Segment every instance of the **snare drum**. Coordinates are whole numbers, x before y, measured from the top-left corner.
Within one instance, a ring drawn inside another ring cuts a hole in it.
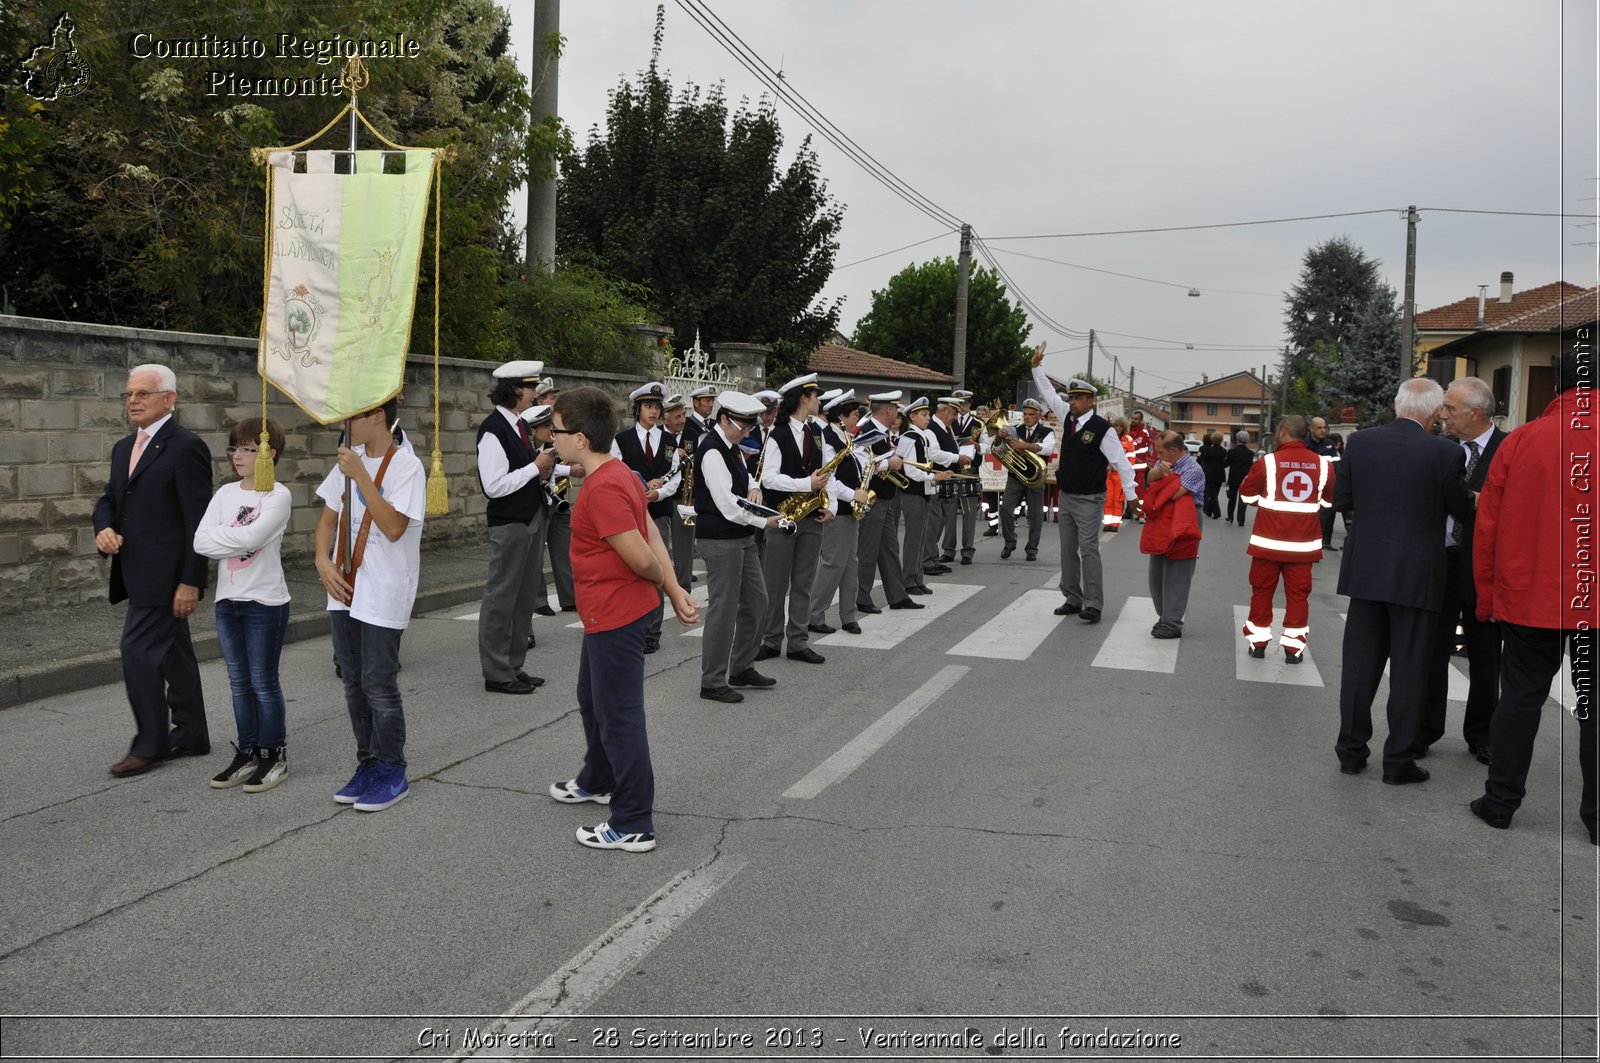
[[[935,483],[935,497],[941,499],[948,499],[957,497],[957,486],[960,481],[949,479],[950,480],[939,481]]]
[[[955,479],[946,482],[954,486],[954,498],[975,498],[980,497],[982,490],[982,482],[976,478],[970,479]]]

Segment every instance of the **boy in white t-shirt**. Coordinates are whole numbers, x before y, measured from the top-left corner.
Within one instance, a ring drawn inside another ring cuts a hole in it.
[[[404,752],[406,732],[403,706],[397,680],[399,639],[408,622],[417,590],[425,499],[424,467],[410,450],[395,445],[390,428],[396,415],[395,399],[349,420],[351,448],[339,446],[338,463],[316,490],[325,505],[314,536],[317,572],[329,596],[328,606],[336,661],[340,668],[357,749],[358,768],[348,783],[336,793],[335,800],[363,811],[381,811],[408,794]],[[350,481],[350,522],[341,521],[346,478]]]

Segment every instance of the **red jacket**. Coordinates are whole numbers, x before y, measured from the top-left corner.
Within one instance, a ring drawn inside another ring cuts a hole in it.
[[[1596,589],[1595,518],[1600,497],[1595,480],[1595,454],[1599,441],[1593,388],[1572,388],[1553,399],[1539,418],[1517,429],[1500,443],[1479,498],[1474,531],[1473,567],[1478,597],[1477,616],[1524,626],[1567,630],[1600,626]]]
[[[1178,474],[1170,473],[1149,485],[1143,498],[1143,511],[1147,520],[1141,535],[1140,549],[1143,554],[1162,555],[1175,560],[1198,558],[1200,531],[1194,501],[1184,490]]]
[[[1286,562],[1315,562],[1322,557],[1321,509],[1330,508],[1335,475],[1331,460],[1312,451],[1301,439],[1286,442],[1251,466],[1240,488],[1242,501],[1259,508],[1246,553],[1264,559]]]

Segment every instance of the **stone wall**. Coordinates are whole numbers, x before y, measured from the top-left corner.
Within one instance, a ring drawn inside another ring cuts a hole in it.
[[[93,544],[92,511],[106,484],[112,444],[132,430],[119,397],[132,365],[161,362],[175,370],[178,386],[177,420],[206,441],[215,459],[217,485],[234,477],[225,452],[229,427],[260,412],[262,382],[256,372],[256,340],[0,316],[0,612],[97,599],[106,593],[109,562],[100,558]],[[441,441],[451,501],[449,515],[426,521],[424,545],[480,536],[486,504],[475,475],[475,431],[488,411],[489,367],[482,361],[443,358],[440,377]],[[286,429],[286,447],[277,467],[277,479],[289,487],[295,508],[283,546],[286,559],[308,556],[320,508],[312,493],[333,463],[339,428],[319,426],[274,389],[267,412]],[[413,354],[408,360],[401,422],[426,466],[433,448],[433,359]],[[553,365],[546,370],[565,388],[588,384],[608,390],[623,408],[638,379],[609,373],[565,372]]]

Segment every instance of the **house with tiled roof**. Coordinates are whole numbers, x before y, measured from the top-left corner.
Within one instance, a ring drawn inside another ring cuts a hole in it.
[[[1552,359],[1564,346],[1580,340],[1580,329],[1592,332],[1600,318],[1600,286],[1584,289],[1563,283],[1565,290],[1556,299],[1529,300],[1518,312],[1485,319],[1484,325],[1432,349],[1428,374],[1445,384],[1462,376],[1477,376],[1490,384],[1497,403],[1495,422],[1508,431],[1540,415],[1554,393]]]
[[[1487,327],[1493,327],[1538,309],[1560,303],[1564,298],[1584,291],[1580,286],[1564,281],[1553,282],[1519,292],[1514,291],[1514,273],[1501,272],[1499,294],[1491,299],[1484,284],[1478,295],[1417,313],[1414,318],[1417,338],[1417,353],[1427,366],[1433,350]],[[1458,371],[1449,379],[1474,374],[1463,367],[1457,367]],[[1430,366],[1427,374],[1437,378],[1436,371]]]
[[[808,370],[818,373],[818,382],[825,391],[835,388],[854,389],[859,399],[871,394],[899,389],[905,392],[907,399],[924,394],[933,399],[949,392],[955,385],[954,378],[949,374],[848,347],[839,342],[825,342],[813,351],[808,362]]]
[[[1221,432],[1231,441],[1239,430],[1249,431],[1252,440],[1257,438],[1264,422],[1264,413],[1272,401],[1272,388],[1253,372],[1246,370],[1212,380],[1206,379],[1190,388],[1174,391],[1171,396],[1173,415],[1170,427],[1184,435],[1186,439],[1201,439],[1209,432]]]

